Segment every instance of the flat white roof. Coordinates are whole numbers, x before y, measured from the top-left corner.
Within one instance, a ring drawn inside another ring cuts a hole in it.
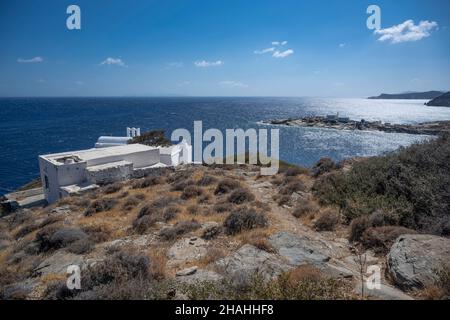
[[[144,145],[140,144],[130,144],[126,145],[116,146],[104,148],[95,148],[83,150],[66,152],[53,154],[43,155],[39,156],[52,161],[61,158],[74,156],[79,158],[81,161],[85,161],[107,157],[112,156],[116,156],[129,154],[139,152],[143,152],[157,149],[157,148]]]

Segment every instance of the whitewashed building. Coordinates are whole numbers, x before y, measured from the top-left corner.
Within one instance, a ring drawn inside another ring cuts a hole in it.
[[[40,173],[45,196],[48,203],[52,203],[63,197],[95,188],[100,184],[105,184],[117,181],[122,181],[143,176],[155,169],[192,163],[192,147],[183,141],[180,144],[165,148],[148,146],[140,144],[127,144],[45,155],[39,156]]]

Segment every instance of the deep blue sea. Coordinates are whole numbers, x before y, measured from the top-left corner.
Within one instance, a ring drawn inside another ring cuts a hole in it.
[[[424,100],[381,100],[347,99],[291,98],[0,98],[0,194],[13,190],[37,177],[39,173],[37,155],[42,154],[89,148],[93,147],[99,135],[125,135],[127,126],[141,127],[143,131],[155,129],[165,129],[168,135],[176,128],[185,128],[193,131],[193,121],[202,119],[204,129],[215,128],[223,130],[229,128],[259,128],[258,121],[275,118],[298,117],[308,115],[323,115],[339,112],[341,116],[347,116],[353,119],[379,120],[394,123],[413,123],[438,120],[450,120],[450,108],[438,108],[424,106]],[[320,158],[326,156],[339,160],[350,157],[378,155],[427,138],[423,136],[374,132],[339,131],[327,129],[280,127],[280,158],[293,163],[310,166]]]

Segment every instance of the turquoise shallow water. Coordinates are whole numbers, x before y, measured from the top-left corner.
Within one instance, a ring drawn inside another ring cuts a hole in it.
[[[265,127],[258,124],[259,121],[275,118],[300,117],[307,115],[324,115],[338,112],[353,119],[379,120],[394,123],[414,123],[438,120],[450,120],[450,108],[425,107],[423,100],[381,100],[347,99],[281,98],[0,98],[0,193],[8,192],[38,176],[37,155],[92,147],[99,135],[125,135],[125,127],[130,126],[140,127],[144,130],[165,129],[168,133],[177,128],[193,129],[193,121],[202,119],[204,129],[215,128],[223,130],[227,128],[252,128]],[[280,158],[289,162],[309,166],[323,156],[329,156],[336,160],[357,156],[368,156],[381,154],[430,137],[413,135],[372,132],[339,131],[327,129],[280,127]]]

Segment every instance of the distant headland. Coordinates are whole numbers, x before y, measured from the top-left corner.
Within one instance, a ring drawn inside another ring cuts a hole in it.
[[[410,100],[417,99],[434,99],[444,94],[444,92],[438,91],[428,91],[426,92],[412,92],[393,94],[387,94],[383,93],[378,96],[368,97],[368,99],[412,99]]]

